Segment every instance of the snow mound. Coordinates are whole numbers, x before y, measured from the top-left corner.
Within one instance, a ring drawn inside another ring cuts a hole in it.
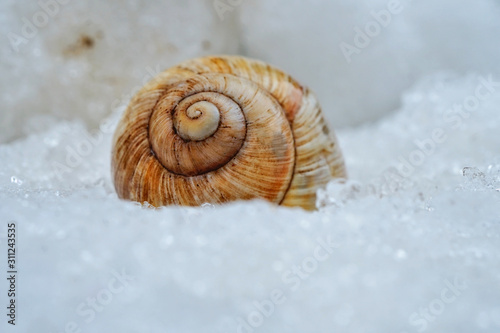
[[[246,332],[500,332],[500,157],[498,153],[500,120],[500,86],[492,76],[438,74],[423,80],[404,94],[400,111],[373,124],[338,132],[350,176],[349,181],[335,181],[319,192],[318,212],[276,207],[261,201],[239,202],[217,207],[209,205],[198,208],[169,207],[154,209],[119,200],[114,192],[109,173],[111,135],[122,110],[118,110],[96,131],[88,131],[81,121],[64,122],[45,117],[38,118],[48,129],[0,147],[0,185],[1,247],[5,249],[7,222],[17,223],[18,269],[18,315],[16,332]],[[7,326],[5,316],[0,325]]]

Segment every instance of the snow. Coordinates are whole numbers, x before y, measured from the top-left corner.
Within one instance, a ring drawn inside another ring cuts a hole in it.
[[[334,181],[319,192],[318,211],[312,212],[274,206],[262,201],[238,202],[220,206],[152,208],[117,199],[110,177],[111,136],[127,100],[113,94],[130,95],[148,74],[140,71],[147,66],[155,68],[165,49],[127,54],[113,62],[106,51],[119,47],[105,44],[91,60],[49,60],[49,48],[40,48],[40,56],[28,50],[18,55],[2,49],[2,87],[21,89],[15,95],[2,88],[2,127],[0,153],[0,267],[6,276],[7,225],[13,221],[17,224],[17,326],[7,325],[8,317],[1,313],[0,332],[342,332],[365,333],[462,332],[500,332],[500,141],[500,80],[496,44],[486,42],[497,9],[492,1],[466,2],[456,7],[446,0],[432,2],[412,2],[411,18],[394,22],[378,40],[381,44],[362,51],[363,62],[346,66],[357,73],[324,77],[317,70],[305,79],[317,87],[320,83],[350,87],[338,102],[364,105],[360,119],[378,119],[353,127],[339,127],[333,119],[342,119],[345,125],[355,123],[351,116],[330,107],[325,108],[345,156],[349,181]],[[263,25],[280,25],[265,1],[245,2],[220,21],[216,12],[182,33],[198,41],[186,49],[179,47],[175,56],[166,56],[161,66],[202,52],[201,42],[207,37],[218,51],[238,48],[224,27],[234,25],[234,15],[240,15],[245,30],[252,14],[260,13]],[[280,35],[284,47],[264,50],[257,29],[244,31],[245,52],[301,72],[298,58],[283,56],[291,41]],[[380,75],[393,60],[371,53],[396,52],[401,60],[411,47],[426,51],[429,56],[413,55],[406,65],[419,67],[402,73],[404,83]],[[64,73],[89,61],[103,66],[99,77],[77,69],[74,88],[66,100],[54,106],[53,96],[65,92]],[[411,30],[433,28],[443,6],[450,6],[447,28],[400,47],[400,40],[413,36]],[[26,46],[31,51],[40,43],[59,43],[57,19]],[[327,9],[332,12],[341,5],[362,16],[376,2],[360,1],[358,6],[334,0]],[[106,23],[106,36],[117,36],[135,27],[132,19],[120,25]],[[136,10],[138,21],[168,23],[146,19],[164,7],[152,2],[146,10]],[[340,60],[303,51],[302,56],[335,67]],[[99,16],[83,4],[69,3],[66,12]],[[439,45],[453,30],[466,41],[453,41],[441,51],[429,45]],[[18,21],[15,13],[30,12],[28,7],[4,5],[12,14],[1,23]],[[36,57],[39,76],[28,74],[22,64]],[[120,84],[92,86],[97,78],[110,74]],[[0,307],[7,307],[7,281],[0,283]],[[384,93],[357,99],[355,93],[373,88]],[[467,10],[471,13],[470,24],[460,28],[457,23]],[[120,9],[129,15],[139,2],[130,0]],[[125,82],[116,70],[124,65],[132,66]],[[299,29],[284,17],[280,31]],[[87,107],[101,103],[103,111],[89,116]],[[193,1],[187,1],[174,10],[193,10]],[[53,88],[47,97],[40,89],[44,82]],[[200,17],[212,5],[204,1],[205,8],[196,7]],[[337,24],[351,29],[353,22],[346,18]],[[451,44],[471,51],[453,53]],[[193,30],[203,30],[207,35],[193,38]],[[360,81],[367,81],[359,91],[351,87]],[[25,74],[10,85],[18,70]],[[139,34],[130,37],[132,43],[142,40]],[[299,10],[294,2],[283,10]],[[114,101],[111,115],[103,110]],[[300,23],[314,27],[313,18]],[[304,11],[320,11],[310,4]],[[111,12],[115,7],[102,3]],[[386,5],[378,1],[376,9]]]
[[[192,57],[208,54],[244,54],[264,60],[284,69],[316,92],[326,111],[326,117],[334,127],[356,125],[388,114],[400,107],[399,96],[418,80],[439,70],[449,70],[464,76],[469,70],[500,75],[499,65],[500,6],[497,0],[461,0],[458,6],[455,0],[422,1],[408,0],[313,0],[306,4],[297,0],[252,0],[116,1],[79,1],[60,0],[46,23],[24,37],[25,20],[32,23],[36,13],[45,13],[39,3],[53,3],[57,0],[1,0],[0,7],[0,24],[3,28],[4,42],[0,45],[1,69],[0,94],[4,109],[13,111],[0,113],[0,124],[9,123],[0,132],[0,142],[10,141],[30,133],[32,128],[23,127],[24,120],[33,114],[49,115],[68,120],[81,119],[94,128],[118,103],[126,101],[146,81],[163,69]],[[380,14],[394,7],[388,4],[399,1],[400,7],[379,30],[359,52],[346,57],[340,46],[344,43],[356,47],[356,28],[363,30]],[[214,8],[214,1],[232,4],[221,11]]]
[[[4,108],[13,111],[0,114],[0,122],[7,122],[13,125],[1,129],[0,141],[10,140],[29,133],[30,129],[22,126],[23,120],[34,113],[54,116],[64,119],[81,119],[95,127],[116,105],[129,100],[132,94],[159,72],[188,58],[206,54],[235,53],[238,47],[238,41],[233,30],[229,28],[233,22],[229,19],[222,21],[211,13],[213,7],[211,0],[157,1],[94,1],[44,0],[36,1],[24,0],[2,0],[0,4],[0,17],[4,38],[0,48],[2,78],[0,82],[0,95]],[[36,19],[40,13],[48,17],[47,22],[42,21],[36,26]],[[44,10],[40,3],[52,3],[51,10]],[[28,30],[26,21],[32,24],[32,30]]]
[[[475,75],[461,77],[438,75],[418,84],[403,95],[403,107],[393,115],[370,125],[339,131],[339,139],[346,157],[350,180],[344,184],[333,182],[321,193],[320,210],[311,214],[301,210],[276,207],[260,201],[235,203],[219,207],[186,208],[172,207],[153,209],[118,200],[109,177],[110,130],[121,110],[117,111],[99,133],[89,133],[81,122],[55,122],[47,131],[1,146],[0,197],[4,241],[7,221],[16,221],[18,225],[19,267],[19,309],[18,330],[25,332],[61,332],[75,323],[82,331],[217,332],[247,331],[328,332],[418,332],[425,328],[427,332],[497,332],[500,328],[500,289],[496,288],[500,280],[500,160],[497,152],[500,141],[498,134],[500,95],[499,87],[454,130],[442,117],[448,108],[473,94],[481,79]],[[442,128],[447,136],[409,176],[403,176],[398,170],[400,157],[406,158],[417,149],[414,141],[427,139],[436,128]],[[64,166],[69,152],[83,146],[92,140],[87,156],[67,170],[54,167],[56,161]],[[134,278],[124,282],[123,287],[113,280],[116,274],[127,274]],[[97,299],[96,311],[91,306],[92,299]],[[112,294],[109,285],[121,291]]]
[[[243,49],[251,56],[264,59],[281,67],[309,86],[317,93],[324,108],[332,111],[327,113],[327,119],[337,127],[362,123],[368,120],[374,120],[400,107],[399,96],[419,79],[440,70],[452,71],[463,75],[472,70],[484,73],[500,74],[499,60],[500,8],[498,1],[484,0],[442,0],[434,1],[400,0],[311,0],[306,3],[298,0],[242,1],[241,13]]]

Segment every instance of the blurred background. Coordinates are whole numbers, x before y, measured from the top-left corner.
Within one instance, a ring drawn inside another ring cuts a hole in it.
[[[92,129],[118,106],[126,104],[135,91],[158,72],[188,58],[211,54],[241,54],[269,62],[291,74],[302,83],[311,87],[319,97],[330,125],[335,128],[351,126],[375,120],[396,110],[399,105],[402,92],[427,75],[438,72],[493,74],[500,73],[500,2],[495,0],[307,0],[172,0],[156,1],[134,0],[97,1],[45,0],[2,0],[0,7],[0,23],[4,37],[0,52],[1,60],[0,96],[2,103],[0,118],[0,142],[9,142],[33,132],[44,130],[61,119],[81,119]]]

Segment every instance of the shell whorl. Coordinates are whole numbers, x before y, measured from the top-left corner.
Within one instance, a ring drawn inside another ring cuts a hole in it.
[[[139,91],[130,103],[117,129],[113,140],[112,169],[115,187],[120,198],[149,203],[155,206],[172,204],[193,205],[260,198],[279,204],[314,209],[316,190],[335,177],[345,177],[344,162],[334,136],[330,134],[322,116],[320,106],[308,89],[301,86],[288,75],[262,62],[235,56],[196,58],[164,71]]]

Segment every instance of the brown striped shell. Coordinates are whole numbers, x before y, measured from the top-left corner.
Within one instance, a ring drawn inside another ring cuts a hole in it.
[[[315,208],[316,191],[333,178],[346,176],[343,158],[335,137],[328,129],[317,101],[313,94],[285,73],[262,62],[235,56],[199,58],[184,62],[163,72],[141,89],[131,101],[116,130],[113,141],[112,171],[115,188],[120,198],[161,206],[173,204],[194,206],[203,204],[260,198],[286,206],[299,206],[311,210]]]

